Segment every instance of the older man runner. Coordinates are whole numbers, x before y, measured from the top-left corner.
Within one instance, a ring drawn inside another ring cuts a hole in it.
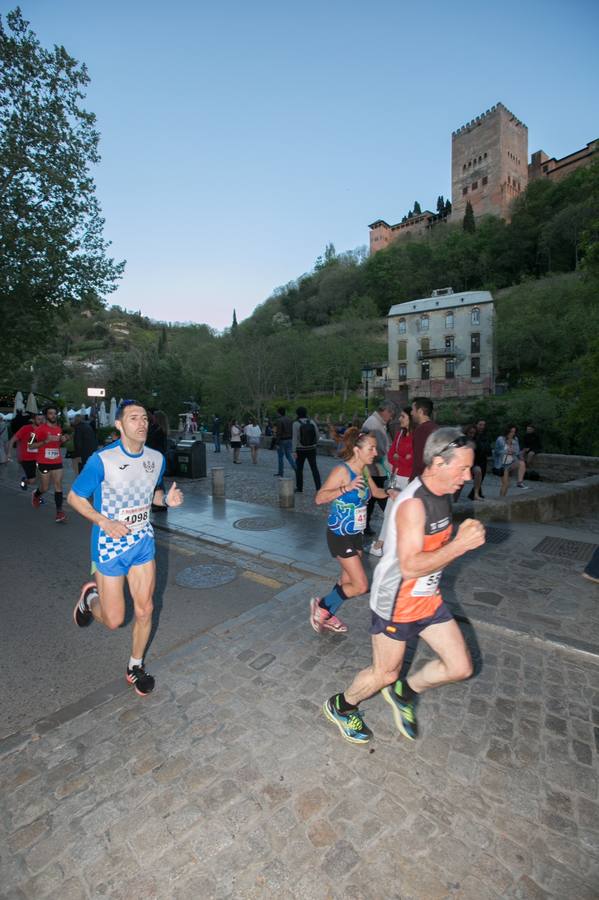
[[[162,483],[166,460],[161,453],[145,446],[148,428],[148,417],[145,409],[134,400],[124,400],[117,410],[115,423],[121,438],[93,454],[74,483],[67,499],[74,509],[93,523],[91,543],[92,551],[92,570],[96,580],[84,584],[73,614],[76,625],[83,628],[91,624],[94,619],[110,629],[116,629],[123,623],[125,614],[124,582],[126,577],[132,595],[135,613],[132,631],[132,654],[126,670],[126,679],[142,697],[152,692],[155,684],[154,678],[144,670],[144,656],[151,630],[155,581],[155,545],[150,517],[151,505],[178,507],[183,503],[183,495],[174,482],[166,496]],[[93,496],[93,505],[87,498]]]
[[[391,707],[397,728],[406,737],[413,740],[417,737],[415,702],[419,694],[434,687],[468,678],[472,672],[472,663],[462,635],[450,611],[444,604],[439,585],[443,569],[455,559],[485,542],[485,532],[481,522],[465,519],[452,540],[452,495],[469,477],[473,459],[473,448],[460,430],[455,428],[441,428],[428,437],[424,452],[425,469],[421,477],[411,482],[395,500],[382,558],[375,571],[370,597],[373,663],[356,676],[348,690],[334,695],[324,703],[324,715],[338,727],[345,739],[354,743],[367,743],[372,735],[358,708],[360,702],[380,691]],[[398,680],[407,641],[420,635],[438,656],[404,680]]]

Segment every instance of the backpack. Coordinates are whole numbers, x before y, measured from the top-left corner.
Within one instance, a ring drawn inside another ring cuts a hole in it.
[[[302,447],[311,447],[317,444],[317,439],[318,441],[315,425],[309,420],[305,422],[300,421],[299,436],[299,442]]]

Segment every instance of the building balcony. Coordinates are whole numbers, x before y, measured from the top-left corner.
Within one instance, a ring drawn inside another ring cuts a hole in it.
[[[457,351],[455,347],[451,348],[434,349],[424,350],[417,350],[417,360],[422,360],[438,358],[455,358],[457,355]]]

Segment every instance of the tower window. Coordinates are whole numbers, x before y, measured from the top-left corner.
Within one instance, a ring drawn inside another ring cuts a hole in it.
[[[472,189],[473,191],[477,189],[478,187],[478,181],[474,181],[472,184]]]
[[[467,186],[462,189],[462,195],[465,196],[468,192],[468,188]]]
[[[483,176],[482,179],[482,184],[483,186],[487,185],[488,181],[488,177],[487,176]]]

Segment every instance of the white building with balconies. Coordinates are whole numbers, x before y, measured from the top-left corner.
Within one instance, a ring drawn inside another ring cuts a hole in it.
[[[415,396],[427,396],[432,398],[481,396],[494,393],[495,381],[494,336],[494,305],[491,293],[487,291],[475,291],[454,293],[452,287],[434,291],[430,297],[394,305],[388,313],[388,337],[389,359],[388,370],[389,394],[397,394],[402,403]]]

